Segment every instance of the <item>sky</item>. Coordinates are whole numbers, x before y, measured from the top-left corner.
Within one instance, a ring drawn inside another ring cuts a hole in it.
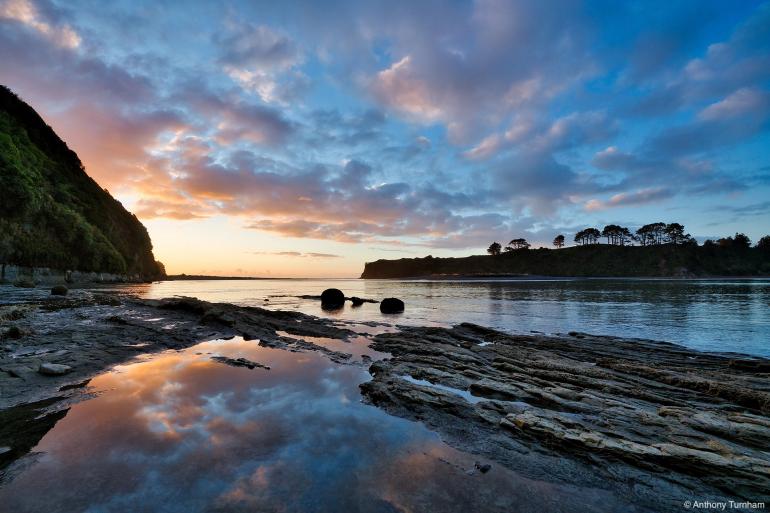
[[[491,242],[523,237],[536,246],[549,246],[557,233],[570,241],[578,229],[615,223],[634,229],[649,222],[681,222],[699,241],[745,232],[754,240],[770,232],[770,2],[651,1],[382,1],[230,2],[0,0],[0,81],[33,106],[80,157],[90,175],[140,218],[150,232],[156,255],[172,273],[297,277],[358,277],[365,262],[385,258],[482,254]]]

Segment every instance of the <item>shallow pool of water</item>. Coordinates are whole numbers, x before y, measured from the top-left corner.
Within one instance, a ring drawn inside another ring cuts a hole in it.
[[[94,397],[75,404],[35,447],[33,453],[15,464],[16,477],[0,486],[0,510],[11,512],[200,512],[279,511],[283,512],[502,511],[633,511],[622,498],[605,491],[529,479],[495,464],[486,475],[474,470],[475,461],[487,461],[450,448],[423,425],[394,417],[361,402],[358,385],[370,377],[362,365],[338,365],[319,354],[260,347],[257,342],[235,339],[202,343],[188,349],[143,357],[94,378],[88,388]],[[270,366],[270,370],[232,367],[212,360],[215,355],[246,358]]]

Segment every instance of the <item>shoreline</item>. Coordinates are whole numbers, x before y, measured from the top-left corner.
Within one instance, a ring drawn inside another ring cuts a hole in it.
[[[561,335],[515,335],[468,323],[449,328],[414,328],[368,336],[370,348],[391,356],[366,365],[372,378],[359,386],[365,401],[396,416],[423,423],[452,446],[536,478],[629,492],[640,506],[663,511],[679,511],[683,497],[695,495],[730,499],[734,495],[757,496],[759,490],[770,489],[770,457],[756,448],[770,445],[770,359],[732,353],[700,352],[667,342],[572,333]],[[74,297],[0,306],[2,342],[0,357],[0,423],[10,427],[0,430],[0,456],[0,486],[4,467],[23,457],[66,413],[71,403],[88,398],[88,379],[140,355],[189,347],[204,341],[240,336],[263,346],[288,350],[319,352],[338,365],[355,365],[350,354],[331,350],[312,342],[313,336],[345,340],[358,334],[333,320],[297,313],[182,298],[155,300],[87,294]],[[43,376],[35,370],[42,361],[72,367],[64,376]],[[19,338],[8,338],[9,328],[17,327]]]

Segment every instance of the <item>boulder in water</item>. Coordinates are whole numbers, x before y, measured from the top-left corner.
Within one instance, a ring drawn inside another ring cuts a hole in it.
[[[68,288],[66,286],[62,285],[57,285],[51,288],[51,295],[62,296],[66,296],[68,292]]]
[[[405,306],[403,301],[397,298],[386,298],[381,301],[380,306],[380,310],[382,313],[389,314],[400,313],[404,311]]]
[[[15,326],[12,326],[6,331],[5,336],[10,339],[19,339],[24,335],[22,331],[19,327]]]
[[[322,308],[326,309],[330,309],[339,308],[344,306],[345,298],[343,292],[338,289],[334,288],[330,288],[323,291],[321,296],[321,300]]]
[[[354,296],[355,297],[351,297],[350,299],[352,306],[356,306],[354,307],[361,306],[364,302],[365,301],[361,298]]]

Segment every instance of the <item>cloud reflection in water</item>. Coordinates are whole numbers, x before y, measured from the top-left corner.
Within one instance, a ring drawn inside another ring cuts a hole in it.
[[[38,462],[0,490],[0,503],[10,511],[165,512],[232,511],[471,511],[483,504],[486,510],[565,511],[579,503],[584,511],[600,510],[609,498],[602,492],[533,481],[499,467],[485,475],[466,475],[476,458],[451,449],[421,425],[399,419],[360,402],[358,385],[369,377],[362,367],[335,365],[317,353],[299,353],[259,347],[256,343],[235,339],[204,343],[180,352],[169,352],[118,368],[91,381],[98,397],[78,404],[46,435],[35,450],[43,453]],[[247,358],[270,365],[271,370],[235,368],[209,360],[212,354]]]

